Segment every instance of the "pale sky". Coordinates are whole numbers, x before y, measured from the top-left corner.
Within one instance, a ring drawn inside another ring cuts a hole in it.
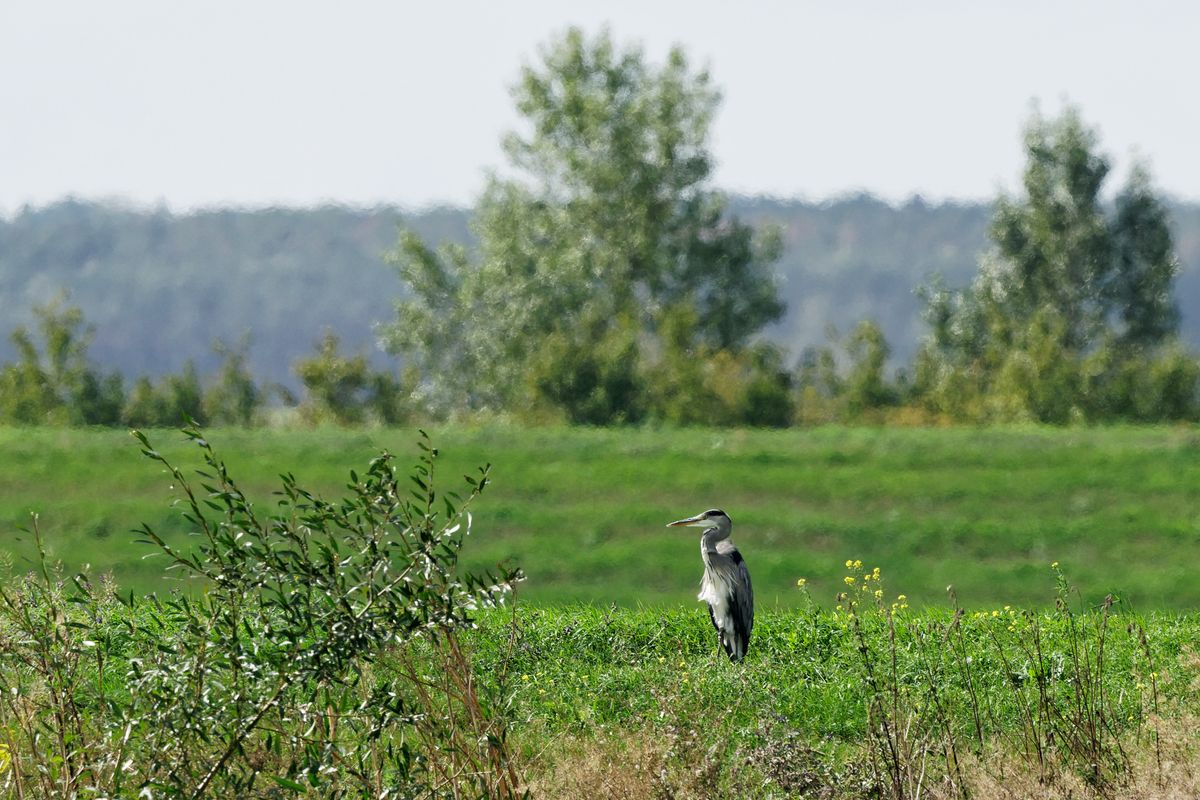
[[[711,72],[725,99],[712,133],[717,185],[729,191],[820,199],[865,189],[896,202],[918,192],[929,199],[978,199],[1016,187],[1021,165],[1020,132],[1035,97],[1052,114],[1068,99],[1079,106],[1123,175],[1134,152],[1148,160],[1159,188],[1178,197],[1200,200],[1200,102],[1200,4],[1185,2],[1014,1],[680,2],[660,0],[565,2],[390,2],[43,0],[3,0],[0,9],[0,214],[72,196],[165,205],[180,211],[219,205],[401,204],[471,204],[483,185],[484,169],[502,165],[499,137],[517,123],[509,92],[521,64],[535,60],[538,46],[573,23],[593,32],[607,23],[619,41],[640,43],[655,62],[676,42]]]

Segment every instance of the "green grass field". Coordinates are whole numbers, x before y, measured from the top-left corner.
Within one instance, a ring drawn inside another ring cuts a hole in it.
[[[1200,435],[1192,428],[931,430],[838,428],[780,432],[491,428],[432,430],[442,454],[436,481],[444,492],[489,460],[494,482],[476,503],[467,567],[512,559],[529,573],[515,606],[481,612],[479,628],[463,633],[469,666],[455,686],[476,686],[534,797],[980,797],[1194,796],[1196,754],[1198,595],[1191,573],[1200,544],[1195,485],[1200,473]],[[216,687],[245,671],[233,704],[203,706],[212,731],[237,720],[245,686],[270,708],[287,699],[289,721],[316,711],[320,725],[271,722],[249,741],[244,771],[298,792],[305,789],[275,734],[322,730],[352,752],[373,752],[354,722],[375,681],[414,708],[428,687],[450,680],[445,640],[411,637],[379,646],[344,667],[354,679],[290,685],[277,670],[292,641],[319,651],[320,625],[274,642],[271,632],[288,621],[282,605],[252,623],[245,594],[213,592],[167,604],[85,600],[55,606],[38,579],[6,585],[0,610],[0,683],[20,689],[0,693],[0,729],[22,735],[0,743],[0,790],[19,778],[31,787],[59,763],[32,745],[60,726],[46,686],[77,686],[85,719],[79,734],[98,764],[137,763],[137,775],[153,775],[165,722],[140,728],[129,757],[111,758],[112,731],[130,730],[118,709],[146,709],[203,661]],[[167,475],[120,431],[0,430],[0,517],[15,572],[32,565],[31,537],[16,529],[36,509],[53,559],[115,573],[120,588],[161,589],[163,563],[129,531],[143,521],[182,544],[188,532]],[[329,500],[342,496],[348,476],[383,448],[415,457],[415,431],[215,431],[207,435],[261,512],[285,470]],[[749,654],[740,665],[725,660],[693,592],[700,572],[696,531],[667,530],[665,522],[713,505],[727,509],[754,576],[760,603]],[[201,456],[178,432],[158,431],[150,438],[170,460],[192,472]],[[128,694],[143,674],[154,676],[143,695]],[[945,585],[953,584],[965,610],[946,600]],[[93,692],[110,692],[113,703],[89,701]],[[426,753],[452,751],[426,740]]]
[[[958,622],[949,608],[898,611],[891,620],[868,604],[855,617],[811,607],[760,615],[746,661],[731,665],[720,655],[705,615],[674,609],[527,608],[516,613],[514,637],[507,612],[490,613],[474,639],[484,675],[508,674],[505,696],[516,743],[545,796],[700,797],[1161,797],[1194,795],[1196,781],[1179,764],[1194,762],[1196,737],[1186,727],[1196,707],[1196,659],[1190,652],[1200,620],[1193,615],[1047,611],[1034,613],[1002,608],[966,613]],[[879,776],[895,767],[911,782],[901,796],[891,793]],[[944,749],[951,739],[964,766],[955,790]],[[1038,742],[1055,752],[1038,778]],[[915,776],[929,770],[927,793],[914,792]]]
[[[439,482],[443,490],[461,488],[460,475],[490,461],[493,483],[475,508],[475,535],[466,552],[473,567],[511,558],[529,575],[519,594],[522,603],[584,603],[657,606],[693,603],[700,570],[696,530],[666,530],[665,522],[719,505],[735,520],[734,536],[751,569],[760,608],[799,604],[796,580],[805,576],[814,599],[831,605],[848,558],[883,568],[891,591],[906,593],[914,605],[943,604],[950,583],[966,607],[1045,604],[1053,584],[1048,565],[1058,560],[1091,600],[1113,591],[1140,609],[1200,606],[1200,490],[1200,431],[1193,427],[1074,429],[892,429],[835,427],[786,431],[521,428],[500,426],[430,430],[443,455]],[[0,533],[18,571],[28,565],[32,538],[18,530],[36,510],[51,555],[72,569],[84,564],[114,573],[121,587],[142,590],[160,587],[162,563],[130,531],[143,522],[177,539],[187,533],[166,476],[123,431],[0,428]],[[415,431],[394,430],[213,430],[209,437],[244,489],[261,507],[273,503],[278,473],[288,471],[330,500],[338,495],[349,474],[382,449],[415,456]],[[152,432],[154,444],[185,468],[198,466],[198,455],[177,431]]]

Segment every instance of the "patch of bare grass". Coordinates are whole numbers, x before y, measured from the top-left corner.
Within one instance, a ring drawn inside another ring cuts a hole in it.
[[[709,800],[713,798],[804,798],[808,800],[853,800],[888,796],[889,787],[873,775],[868,743],[836,747],[808,741],[801,733],[773,725],[763,726],[759,745],[741,750],[721,768],[722,775],[711,774],[718,762],[707,757],[708,749],[699,742],[681,748],[679,739],[651,725],[632,729],[611,729],[563,738],[541,756],[529,787],[533,798],[592,798],[596,800]],[[1068,763],[1039,764],[997,742],[990,744],[983,756],[968,754],[960,761],[958,778],[950,780],[933,771],[915,796],[929,800],[953,800],[966,795],[974,800],[1110,800],[1117,797],[1144,800],[1193,800],[1200,795],[1200,719],[1192,717],[1159,720],[1159,747],[1145,737],[1123,743],[1131,761],[1120,782],[1099,786],[1086,780]]]

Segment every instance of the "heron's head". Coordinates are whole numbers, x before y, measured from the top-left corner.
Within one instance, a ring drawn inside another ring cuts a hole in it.
[[[715,528],[728,532],[731,528],[731,520],[725,512],[719,509],[710,509],[698,515],[669,523],[666,527],[700,527],[708,529]]]

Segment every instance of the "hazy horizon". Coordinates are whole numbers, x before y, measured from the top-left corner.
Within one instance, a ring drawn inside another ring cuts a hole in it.
[[[1200,200],[1200,109],[1188,102],[1193,31],[1200,29],[1200,8],[1161,0],[1137,5],[1076,0],[1048,5],[1025,0],[994,7],[934,0],[901,6],[873,0],[851,6],[764,1],[735,9],[717,2],[639,4],[628,0],[567,6],[545,0],[499,5],[462,2],[420,7],[358,1],[336,7],[268,0],[248,6],[223,0],[201,6],[117,0],[104,5],[62,1],[5,3],[0,9],[0,66],[11,79],[0,84],[0,101],[11,111],[0,131],[0,213],[8,217],[27,205],[39,208],[69,197],[173,210],[394,206],[408,210],[473,206],[488,169],[503,166],[499,137],[520,123],[508,92],[522,65],[536,61],[539,48],[573,24],[592,34],[607,25],[619,43],[642,45],[651,61],[661,62],[671,44],[682,44],[696,68],[707,67],[725,99],[712,128],[715,185],[733,194],[821,202],[867,193],[896,206],[917,194],[930,204],[988,202],[1001,190],[1017,190],[1022,161],[1021,130],[1036,100],[1047,115],[1075,103],[1113,161],[1115,183],[1122,181],[1134,155],[1147,159],[1158,188],[1178,201]]]
[[[161,209],[175,216],[181,216],[229,211],[251,213],[271,211],[306,211],[327,208],[345,209],[357,212],[368,212],[380,210],[394,210],[402,213],[420,215],[440,210],[472,211],[474,202],[459,204],[436,202],[421,205],[407,205],[391,202],[362,202],[321,199],[310,203],[275,203],[261,204],[232,202],[228,203],[175,208],[165,201],[144,201],[118,196],[87,196],[68,194],[44,202],[0,211],[0,218],[13,219],[27,209],[35,213],[63,203],[73,202],[98,205],[138,213],[154,213]],[[918,200],[930,206],[951,205],[984,205],[994,202],[995,197],[963,198],[928,198],[916,193],[895,199],[882,197],[867,190],[852,190],[825,197],[782,196],[764,193],[725,192],[734,200],[762,200],[784,203],[801,203],[816,206],[831,206],[865,196],[897,209]],[[1167,197],[1178,202],[1191,203],[1200,201]]]

